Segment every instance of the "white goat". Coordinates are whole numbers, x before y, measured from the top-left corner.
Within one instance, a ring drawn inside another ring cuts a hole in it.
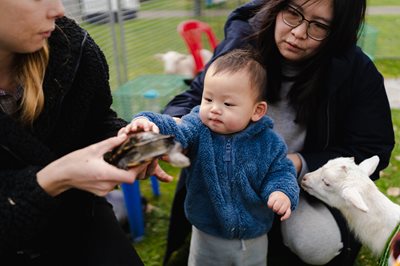
[[[379,162],[379,156],[374,156],[356,165],[353,158],[339,158],[328,161],[325,165],[315,171],[304,176],[301,185],[308,193],[318,198],[330,206],[337,208],[343,215],[347,221],[350,228],[361,243],[365,245],[377,256],[381,255],[385,247],[386,243],[392,232],[400,220],[400,206],[392,202],[380,191],[369,177],[375,170]]]
[[[164,73],[169,74],[176,74],[183,75],[189,78],[193,78],[195,73],[195,65],[194,60],[192,55],[188,55],[184,54],[174,51],[167,51],[169,52],[155,54],[155,58],[161,60],[164,64]],[[201,49],[200,53],[204,63],[205,64],[210,60],[212,56],[212,52],[206,49]]]

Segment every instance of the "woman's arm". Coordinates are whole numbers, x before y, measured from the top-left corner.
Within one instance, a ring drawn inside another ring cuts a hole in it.
[[[56,160],[44,167],[30,165],[20,169],[1,169],[0,174],[0,209],[0,256],[4,252],[21,248],[32,238],[37,236],[41,231],[49,225],[50,217],[59,205],[56,196],[71,188],[83,190],[102,196],[114,189],[116,184],[125,183],[132,183],[144,169],[148,165],[143,165],[128,171],[121,170],[103,161],[103,154],[126,139],[126,134],[118,137],[114,137],[68,154]]]
[[[195,112],[193,111],[189,114],[184,116],[179,123],[173,118],[170,115],[154,113],[155,112],[142,112],[136,115],[130,125],[127,126],[125,132],[135,129],[141,128],[145,131],[153,130],[153,131],[168,135],[173,135],[177,141],[181,143],[182,147],[185,149],[192,145],[196,139],[199,133],[199,129],[202,124],[198,115],[198,107],[196,107],[197,111]],[[148,123],[142,123],[141,120],[148,120]],[[154,130],[153,124],[155,125],[156,129]],[[137,119],[144,118],[140,120]]]
[[[129,171],[119,169],[111,165],[104,161],[103,156],[105,153],[123,142],[127,138],[127,134],[122,134],[117,137],[113,137],[87,147],[68,154],[53,162],[42,169],[37,174],[37,183],[51,196],[56,196],[69,189],[74,188],[90,192],[99,196],[103,196],[115,188],[115,186],[121,183],[133,183],[139,173],[145,169],[143,165],[139,167],[130,169]]]

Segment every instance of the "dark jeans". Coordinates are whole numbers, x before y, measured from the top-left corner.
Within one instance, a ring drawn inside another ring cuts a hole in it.
[[[191,231],[191,225],[185,217],[183,204],[186,194],[185,181],[185,176],[181,175],[175,194],[171,211],[170,225],[169,226],[166,251],[164,259],[164,265],[167,265],[172,253],[182,247],[189,236]],[[276,219],[272,228],[268,235],[269,240],[268,241],[268,265],[277,266],[309,266],[303,262],[285,246],[283,244],[280,231],[280,224],[279,219]],[[344,246],[341,253],[325,266],[352,266],[354,263],[361,247],[361,245],[349,231],[347,224],[341,214],[336,209],[330,209],[334,216],[341,230],[343,244]],[[186,265],[184,262],[182,265]]]
[[[91,194],[78,192],[71,195],[65,195],[60,197],[60,207],[53,215],[54,219],[49,227],[40,239],[35,240],[35,245],[31,245],[32,248],[26,249],[17,255],[12,255],[7,259],[10,263],[6,265],[38,265],[42,266],[53,265],[60,266],[64,265],[107,266],[122,266],[143,265],[142,261],[134,249],[131,242],[121,228],[113,212],[112,207],[104,198],[97,197]],[[76,198],[72,198],[75,194]]]

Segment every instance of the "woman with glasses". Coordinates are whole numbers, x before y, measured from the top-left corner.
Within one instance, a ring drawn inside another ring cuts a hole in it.
[[[216,49],[212,60],[236,48],[251,46],[260,52],[268,73],[269,86],[266,92],[266,99],[269,105],[268,115],[273,118],[275,130],[284,138],[289,150],[288,156],[296,167],[299,181],[308,172],[319,168],[330,159],[341,156],[352,156],[358,162],[373,155],[378,155],[381,160],[377,170],[370,178],[379,179],[379,171],[387,167],[394,144],[394,137],[390,109],[384,86],[383,78],[367,55],[356,46],[357,38],[363,24],[366,6],[366,0],[255,0],[233,11],[225,24],[225,38]],[[353,265],[359,250],[360,245],[349,231],[343,218],[336,210],[329,208],[313,197],[301,191],[299,206],[290,219],[281,223],[277,219],[269,236],[268,264],[273,265]],[[184,186],[186,176],[182,175],[177,188],[172,211],[165,262],[170,258],[172,252],[178,250],[184,243],[190,231],[190,226],[184,218],[183,201],[186,192]],[[188,112],[201,101],[205,71],[194,79],[189,90],[175,97],[168,105],[164,112],[175,117],[180,117]]]

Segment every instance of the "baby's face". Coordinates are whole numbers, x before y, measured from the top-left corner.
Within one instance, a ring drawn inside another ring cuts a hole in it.
[[[257,105],[256,94],[256,90],[252,88],[249,78],[246,71],[241,71],[233,74],[231,73],[219,73],[216,75],[212,75],[213,71],[212,66],[207,72],[204,83],[204,87],[200,110],[200,117],[203,123],[214,132],[222,134],[229,134],[238,132],[246,128],[250,121],[251,121]]]

